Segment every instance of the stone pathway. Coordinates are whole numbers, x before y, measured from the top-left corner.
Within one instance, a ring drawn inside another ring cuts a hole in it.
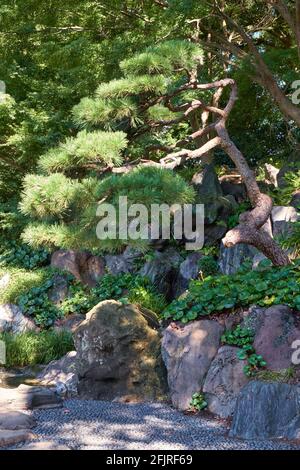
[[[14,448],[27,449],[50,449],[111,450],[202,450],[206,449],[211,450],[250,450],[254,449],[277,450],[300,450],[300,443],[289,443],[281,441],[246,441],[227,438],[227,427],[219,421],[194,415],[185,415],[164,404],[155,403],[149,404],[123,404],[99,401],[65,400],[63,408],[36,410],[30,412],[37,421],[37,425],[34,429],[34,433],[38,438],[23,444],[19,444]]]

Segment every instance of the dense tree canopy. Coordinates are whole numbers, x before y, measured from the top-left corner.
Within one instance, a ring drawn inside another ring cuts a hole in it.
[[[185,146],[187,136],[213,123],[212,114],[201,106],[183,118],[185,103],[200,98],[191,88],[174,94],[195,74],[200,84],[230,77],[237,82],[238,99],[227,124],[229,134],[245,156],[250,166],[266,162],[282,163],[293,153],[298,141],[299,107],[291,99],[293,84],[299,71],[298,36],[299,2],[278,0],[262,1],[191,1],[172,0],[134,2],[83,0],[60,2],[53,0],[46,3],[35,0],[1,2],[0,61],[0,79],[5,82],[7,95],[0,103],[0,149],[0,199],[5,202],[18,199],[23,185],[27,200],[21,204],[26,217],[32,210],[49,224],[65,223],[70,217],[54,197],[61,211],[58,221],[46,206],[33,210],[33,201],[40,186],[50,200],[53,194],[74,208],[80,199],[79,193],[92,185],[115,167],[149,159],[157,161],[162,157]],[[203,97],[207,106],[218,108],[226,104],[229,95],[204,90]],[[209,148],[201,158],[221,164],[226,154],[221,150]],[[191,151],[201,147],[211,136],[204,133],[188,144]],[[26,240],[34,239],[31,225]],[[66,178],[66,183],[56,194],[56,189],[62,185],[62,178]],[[49,180],[49,195],[45,189]],[[195,71],[190,65],[197,62]],[[27,173],[36,174],[24,178]]]

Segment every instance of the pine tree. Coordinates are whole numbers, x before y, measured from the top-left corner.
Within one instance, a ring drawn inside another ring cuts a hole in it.
[[[123,73],[123,78],[100,84],[93,98],[84,98],[73,110],[74,121],[84,129],[77,135],[41,157],[39,163],[41,175],[26,177],[21,210],[36,219],[26,230],[23,236],[26,241],[36,244],[41,243],[59,246],[96,249],[100,245],[95,240],[95,230],[94,215],[99,204],[116,200],[116,196],[130,194],[130,202],[146,203],[153,202],[168,202],[168,190],[172,195],[172,203],[183,203],[192,201],[193,193],[179,176],[169,172],[189,161],[201,160],[205,162],[211,158],[211,150],[220,146],[235,164],[245,183],[254,210],[241,215],[239,225],[228,232],[224,240],[225,245],[231,246],[237,243],[248,243],[257,247],[277,265],[288,264],[288,258],[263,227],[269,217],[272,207],[272,199],[260,192],[257,182],[244,157],[229,136],[226,124],[237,97],[237,87],[235,81],[227,78],[209,83],[201,82],[201,51],[198,46],[190,42],[177,40],[150,47],[143,52],[121,62],[120,67]],[[224,108],[219,107],[224,89],[229,89],[229,95],[224,101]],[[106,249],[119,247],[126,242],[120,242],[101,245]],[[125,165],[117,170],[119,174],[106,177],[108,171],[116,172],[116,165],[121,165],[122,157]]]

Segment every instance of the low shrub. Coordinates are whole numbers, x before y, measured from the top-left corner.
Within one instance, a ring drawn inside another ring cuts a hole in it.
[[[166,319],[178,320],[184,323],[197,319],[199,317],[226,311],[233,311],[239,307],[245,307],[251,305],[258,305],[264,307],[276,304],[284,304],[300,311],[300,260],[298,260],[287,266],[279,268],[265,266],[261,263],[260,270],[243,272],[242,270],[234,275],[211,276],[204,279],[191,281],[188,293],[182,298],[175,300],[167,307],[163,313],[163,317]]]
[[[71,333],[66,331],[57,332],[53,330],[48,331],[19,333],[21,334],[14,335],[10,333],[0,333],[0,340],[4,341],[6,345],[6,362],[5,367],[18,367],[31,366],[39,364],[47,364],[53,360],[59,359],[70,351],[74,350],[74,345]]]

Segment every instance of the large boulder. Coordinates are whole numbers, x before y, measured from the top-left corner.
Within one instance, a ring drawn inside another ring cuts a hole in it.
[[[235,407],[238,395],[243,386],[248,383],[249,380],[246,376],[243,370],[248,361],[244,360],[240,360],[237,358],[237,354],[240,350],[239,348],[228,346],[222,346],[219,350],[217,355],[212,362],[208,371],[203,388],[208,406],[209,410],[213,413],[223,418],[228,418],[233,414]]]
[[[299,386],[292,385],[281,383],[270,383],[258,381],[250,381],[242,390],[238,398],[236,407],[230,432],[230,436],[245,439],[256,439],[279,438],[300,439],[300,390]]]
[[[75,331],[74,337],[77,354],[77,369],[79,376],[78,392],[81,397],[92,399],[101,399],[108,400],[121,399],[128,397],[139,400],[158,399],[164,395],[166,385],[163,365],[160,354],[160,334],[150,326],[145,315],[134,305],[125,305],[112,299],[98,304],[87,314],[86,318]]]
[[[51,266],[71,273],[78,280],[83,283],[92,287],[96,285],[99,280],[105,273],[105,261],[101,257],[93,255],[86,251],[81,252],[73,250],[58,250],[53,253],[51,259]]]
[[[21,310],[17,305],[11,304],[2,304],[0,307],[0,332],[9,332],[14,334],[23,333],[29,331],[37,330],[35,323],[29,318],[24,315]]]
[[[162,345],[162,356],[167,369],[169,389],[172,402],[175,407],[181,410],[185,410],[189,408],[192,396],[195,392],[199,392],[204,384],[204,380],[212,361],[217,353],[220,345],[220,338],[224,328],[216,321],[212,320],[198,320],[185,325],[172,323],[164,330]]]
[[[273,236],[285,236],[291,232],[292,228],[290,224],[297,221],[298,217],[297,212],[295,208],[291,206],[274,206],[271,215],[273,227]]]
[[[199,272],[199,262],[203,255],[198,252],[193,252],[188,255],[184,261],[180,264],[178,273],[174,281],[173,288],[173,297],[175,298],[179,296],[186,291],[189,285],[190,280],[198,278]]]
[[[172,296],[172,285],[177,276],[178,271],[180,263],[182,262],[182,258],[176,249],[172,248],[167,248],[164,252],[156,251],[153,259],[146,262],[144,266],[140,269],[139,274],[148,278],[157,289],[157,290],[165,295],[167,299],[171,300]]]
[[[255,333],[254,341],[253,345],[257,354],[262,355],[267,364],[268,369],[276,371],[289,368],[292,364],[292,352],[293,354],[292,344],[295,340],[300,339],[300,330],[296,322],[295,313],[287,306],[281,305],[277,305],[266,309],[253,309],[248,318],[245,319],[244,326],[253,326]]]

